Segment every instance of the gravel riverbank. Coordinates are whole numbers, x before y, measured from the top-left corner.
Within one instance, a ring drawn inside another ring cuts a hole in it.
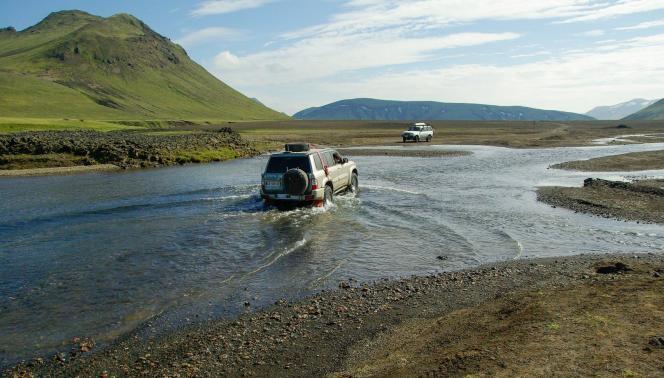
[[[553,206],[560,206],[574,211],[587,213],[607,218],[652,223],[664,223],[664,180],[638,180],[630,183],[588,178],[584,182],[584,186],[580,188],[572,187],[540,187],[537,192],[538,200]]]
[[[350,156],[383,156],[406,157],[419,157],[423,158],[444,157],[454,157],[471,155],[472,153],[468,151],[433,150],[397,149],[370,149],[352,148],[346,149],[342,148],[337,150],[342,154]]]
[[[538,372],[545,375],[561,376],[594,374],[619,375],[632,372],[644,376],[664,375],[664,344],[660,345],[658,337],[664,334],[664,310],[660,307],[664,300],[664,258],[660,255],[624,256],[584,255],[572,257],[509,261],[463,271],[358,285],[354,282],[341,282],[337,290],[323,292],[294,303],[279,301],[272,307],[243,315],[236,319],[211,321],[163,335],[144,337],[145,332],[129,335],[104,350],[95,351],[90,340],[77,340],[70,353],[24,363],[4,372],[2,376],[271,376],[414,376],[517,375]],[[143,329],[150,330],[150,322]]]
[[[61,167],[39,168],[20,169],[0,170],[0,177],[33,176],[55,175],[92,172],[107,171],[117,170],[122,168],[112,164],[94,164],[96,165],[79,166]]]

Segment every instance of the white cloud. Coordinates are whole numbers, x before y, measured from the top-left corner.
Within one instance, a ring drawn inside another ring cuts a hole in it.
[[[606,33],[605,32],[604,30],[596,29],[595,30],[585,31],[587,32],[580,33],[580,35],[590,37],[597,37],[602,36]]]
[[[526,58],[530,57],[547,56],[551,55],[553,54],[549,51],[538,51],[538,52],[522,54],[519,54],[511,55],[510,58]]]
[[[204,16],[218,14],[230,13],[247,9],[258,8],[271,1],[272,0],[209,0],[198,4],[196,8],[190,12],[195,16]]]
[[[615,89],[628,92],[628,84],[633,83],[630,96],[641,97],[662,97],[654,93],[655,83],[663,88],[658,80],[642,80],[660,70],[649,66],[644,57],[660,56],[655,52],[663,45],[655,46],[646,41],[618,41],[614,43],[571,49],[560,46],[555,50],[563,53],[548,55],[539,48],[532,51],[520,49],[518,55],[498,47],[467,55],[466,61],[473,59],[482,63],[450,66],[449,56],[467,53],[461,48],[516,39],[522,35],[512,27],[517,23],[509,23],[512,32],[504,32],[505,23],[484,23],[496,27],[495,31],[482,29],[482,33],[461,32],[486,21],[548,20],[558,24],[555,28],[562,31],[564,26],[559,23],[586,22],[664,9],[664,0],[348,0],[342,3],[341,12],[331,16],[327,22],[283,33],[265,45],[261,51],[244,54],[226,51],[217,55],[211,70],[223,80],[243,91],[259,97],[268,105],[291,112],[310,106],[349,97],[411,98],[450,101],[526,104],[558,108],[585,107],[599,102],[592,96],[611,97],[611,102],[619,102],[623,96],[610,88],[614,78],[630,77],[617,83]],[[498,57],[498,53],[511,58],[540,57],[537,62],[509,66],[489,65],[482,56]],[[586,35],[597,37],[605,32],[591,29]],[[626,56],[620,49],[645,55]],[[428,69],[412,70],[412,65],[417,63]],[[559,83],[565,83],[570,87],[562,90]],[[616,64],[610,59],[625,59]],[[602,91],[583,92],[584,88]],[[633,94],[638,90],[643,90],[644,94]],[[631,62],[633,67],[622,63]],[[580,90],[571,90],[574,85]]]
[[[177,39],[175,42],[185,47],[189,47],[212,41],[221,41],[236,40],[245,34],[241,31],[236,29],[221,27],[210,27],[198,30],[189,33]]]
[[[643,22],[636,25],[625,27],[620,27],[614,29],[616,30],[638,30],[652,28],[662,26],[664,26],[664,20],[655,20],[657,21],[653,21]]]
[[[474,64],[460,65],[439,69],[409,71],[371,77],[364,80],[328,82],[318,88],[332,99],[345,98],[348,93],[354,93],[356,97],[373,97],[485,103],[504,105],[520,105],[583,112],[600,103],[618,103],[621,99],[638,97],[661,98],[664,86],[664,66],[660,63],[664,58],[664,34],[628,40],[618,49],[611,51],[592,50],[558,57],[553,57],[530,63],[506,66]]]
[[[585,13],[567,20],[569,22],[592,21],[620,16],[664,9],[664,1],[660,0],[620,0],[610,4],[604,2],[604,6],[596,8],[596,9],[590,12],[583,12]]]
[[[465,46],[473,46],[487,43],[514,39],[520,36],[515,33],[461,33],[442,36],[432,36],[416,38],[402,36],[396,30],[373,35],[361,34],[354,36],[345,35],[335,36],[321,36],[302,40],[283,48],[238,57],[227,51],[220,54],[215,58],[215,72],[233,84],[238,83],[242,85],[288,83],[318,79],[343,72],[425,61],[433,58],[439,50],[448,49]]]
[[[623,41],[619,48],[607,52],[595,47],[558,56],[545,57],[537,61],[507,66],[483,64],[465,64],[436,69],[412,69],[406,71],[356,77],[345,77],[295,83],[284,86],[279,84],[252,85],[247,88],[269,106],[292,113],[310,106],[317,106],[344,98],[367,97],[391,99],[481,103],[504,105],[521,105],[541,108],[583,112],[599,104],[619,103],[626,98],[661,98],[664,85],[664,67],[660,62],[664,61],[663,34]]]

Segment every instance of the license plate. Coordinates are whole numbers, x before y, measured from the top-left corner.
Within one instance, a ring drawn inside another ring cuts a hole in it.
[[[281,182],[277,180],[269,180],[265,182],[266,189],[277,189],[281,188]]]

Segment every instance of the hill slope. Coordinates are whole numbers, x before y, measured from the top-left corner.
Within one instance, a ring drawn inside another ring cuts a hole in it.
[[[0,114],[9,117],[62,117],[115,119],[281,119],[285,116],[251,100],[220,81],[190,59],[184,49],[150,29],[146,24],[130,15],[120,14],[105,18],[78,11],[62,11],[53,13],[36,25],[17,33],[13,28],[0,29]]]
[[[629,101],[609,106],[600,106],[595,108],[584,114],[600,120],[618,120],[637,112],[649,106],[658,101],[658,100],[634,99]]]
[[[664,120],[664,99],[662,99],[644,109],[643,109],[623,119],[627,120]]]
[[[393,101],[361,98],[357,99],[343,100],[319,107],[310,108],[296,113],[293,117],[298,119],[313,120],[404,120],[408,121],[417,120],[544,120],[553,121],[592,120],[593,118],[580,114],[515,106],[500,106],[476,104],[454,103],[445,103],[429,101]]]

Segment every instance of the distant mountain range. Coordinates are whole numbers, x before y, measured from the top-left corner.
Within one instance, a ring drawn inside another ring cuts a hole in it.
[[[626,120],[664,120],[664,98],[647,107],[639,111],[624,118]]]
[[[153,30],[140,20],[128,14],[119,14],[106,18],[74,10],[54,12],[37,24],[19,32],[10,27],[0,29],[0,115],[7,117],[114,119],[128,120],[139,119],[239,120],[260,119],[283,119],[287,117],[245,96],[219,80],[189,58],[184,49]]]
[[[595,108],[584,114],[600,120],[617,120],[622,119],[643,109],[657,102],[658,100],[634,99],[629,101],[609,106],[600,106]]]
[[[460,103],[447,103],[428,101],[394,101],[363,98],[338,101],[324,106],[305,109],[293,115],[295,119],[310,120],[400,120],[404,121],[427,120],[472,120],[479,121],[500,120],[559,121],[594,120],[590,116],[574,113],[551,110],[544,110],[519,106],[502,106]]]

